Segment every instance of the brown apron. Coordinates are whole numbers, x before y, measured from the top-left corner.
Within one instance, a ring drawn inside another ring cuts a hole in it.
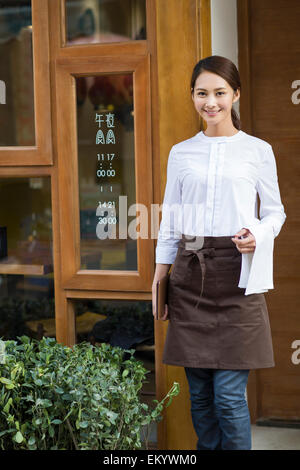
[[[163,355],[163,363],[178,366],[223,369],[252,369],[275,367],[268,311],[264,293],[245,295],[245,288],[238,288],[241,266],[242,256],[229,236],[219,236],[192,237],[183,235],[179,243],[177,255],[170,275],[168,291],[168,300],[169,320]],[[186,245],[186,241],[198,244]]]

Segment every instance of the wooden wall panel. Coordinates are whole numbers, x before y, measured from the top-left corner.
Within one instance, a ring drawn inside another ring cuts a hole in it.
[[[243,124],[243,130],[267,141],[272,145],[276,159],[280,190],[287,217],[286,221],[279,235],[275,240],[274,263],[274,289],[265,294],[268,307],[274,347],[275,367],[271,369],[262,369],[250,372],[248,391],[250,403],[252,423],[259,419],[292,419],[300,420],[300,365],[292,364],[291,357],[294,351],[291,347],[293,340],[300,338],[299,303],[298,295],[300,276],[299,267],[300,257],[300,197],[299,192],[300,160],[300,136],[299,132],[300,114],[300,104],[293,104],[292,95],[295,91],[291,84],[300,78],[300,64],[299,60],[300,44],[299,26],[300,22],[300,2],[296,0],[238,0],[239,64],[242,85],[241,100],[241,119]]]

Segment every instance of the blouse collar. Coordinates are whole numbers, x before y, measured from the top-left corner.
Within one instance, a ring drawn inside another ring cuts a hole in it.
[[[218,136],[210,137],[205,135],[203,131],[201,131],[196,135],[199,137],[204,141],[213,143],[216,142],[230,142],[239,140],[246,134],[241,130],[238,131],[238,132],[231,136]]]

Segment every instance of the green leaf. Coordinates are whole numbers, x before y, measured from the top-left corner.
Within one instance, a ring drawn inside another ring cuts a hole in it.
[[[79,423],[80,428],[87,428],[89,426],[89,422],[87,421],[83,421]]]
[[[10,375],[12,380],[14,379],[18,370],[18,367],[17,367],[12,370]]]
[[[8,429],[10,430],[5,430],[1,432],[0,433],[0,437],[1,437],[6,434],[9,434],[15,432],[15,429]]]
[[[35,437],[33,436],[32,435],[28,441],[28,445],[33,446],[34,445],[36,441],[35,442]]]
[[[74,400],[73,399],[72,395],[68,393],[66,393],[62,395],[63,400],[70,401]]]
[[[11,384],[7,384],[6,387],[6,389],[9,389],[7,390],[15,388],[15,386],[12,382]]]
[[[30,338],[28,336],[24,335],[20,337],[20,338],[22,342],[22,343],[29,344],[30,342]]]
[[[41,406],[45,408],[50,407],[52,407],[52,402],[50,400],[46,399],[39,399],[41,398],[37,399],[37,400],[36,404]]]
[[[109,420],[114,424],[115,424],[115,420],[118,418],[118,414],[112,411],[108,411],[107,413],[107,417],[111,419]]]
[[[6,384],[11,384],[14,383],[10,380],[6,378],[2,377],[0,377],[0,382]]]
[[[3,409],[4,412],[7,413],[9,412],[10,405],[11,405],[13,401],[11,397],[10,397]]]
[[[17,443],[21,443],[23,440],[24,439],[23,436],[19,430],[15,435],[14,438]]]

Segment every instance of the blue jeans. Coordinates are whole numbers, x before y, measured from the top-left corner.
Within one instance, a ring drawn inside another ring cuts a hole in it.
[[[251,450],[251,428],[249,410],[245,396],[245,392],[248,378],[249,370],[231,370],[215,369],[195,368],[185,367],[185,371],[189,385],[191,404],[191,413],[194,428],[198,437],[197,450]]]

